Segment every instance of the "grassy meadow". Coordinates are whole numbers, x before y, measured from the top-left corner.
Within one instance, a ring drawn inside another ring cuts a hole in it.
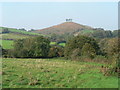
[[[11,40],[1,40],[0,43],[1,41],[0,45],[3,46],[4,49],[9,49],[13,48],[13,42],[15,41]]]
[[[63,58],[45,59],[23,59],[7,58],[3,58],[2,63],[3,61],[3,69],[2,74],[3,88],[59,88],[57,87],[62,88],[118,88],[118,78],[114,76],[105,76],[101,73],[100,72],[100,68],[102,64],[95,63],[89,62],[79,62],[75,61],[65,60]]]
[[[2,39],[15,39],[13,40],[17,39],[21,39],[28,38],[31,37],[29,35],[19,34],[10,33],[8,34],[1,34]]]
[[[41,35],[39,33],[35,33],[24,31],[13,28],[8,28],[9,31],[13,33],[19,33],[27,35]],[[0,27],[0,30],[4,29],[6,27]]]

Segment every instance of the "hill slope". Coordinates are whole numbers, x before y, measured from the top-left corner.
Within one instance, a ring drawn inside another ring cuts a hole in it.
[[[78,33],[79,32],[83,30],[93,30],[93,28],[85,25],[77,24],[79,23],[69,22],[64,22],[64,23],[50,27],[38,30],[32,32],[39,33],[47,35],[55,33],[53,34],[59,34],[59,35],[67,33],[72,34]]]

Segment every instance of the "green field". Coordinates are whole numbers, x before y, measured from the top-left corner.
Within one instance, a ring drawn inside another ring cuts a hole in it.
[[[0,37],[2,37],[2,39],[22,39],[30,37],[29,35],[19,34],[12,33],[9,33],[5,34],[0,34]]]
[[[25,31],[20,30],[12,28],[8,28],[9,31],[15,33],[19,33],[29,35],[42,35],[38,33],[36,33]],[[2,30],[3,29],[6,27],[0,27],[1,32]]]
[[[103,76],[102,72],[101,74],[100,72],[100,68],[102,64],[82,62],[58,59],[13,59],[15,58],[7,59],[4,58],[3,61],[3,70],[1,73],[3,74],[2,78],[3,84],[3,88],[59,88],[57,87],[62,88],[118,88],[118,78],[114,76]]]
[[[54,45],[58,43],[55,42],[50,42],[50,45]]]
[[[66,43],[60,43],[59,45],[64,47]]]
[[[84,30],[79,33],[83,34],[86,34],[96,32],[93,30]]]
[[[0,40],[0,45],[5,49],[10,49],[14,47],[11,45],[13,45],[13,41],[11,40]]]
[[[55,42],[50,42],[50,45],[56,45],[58,44]],[[59,43],[58,45],[63,46],[64,48],[65,44],[66,43]]]

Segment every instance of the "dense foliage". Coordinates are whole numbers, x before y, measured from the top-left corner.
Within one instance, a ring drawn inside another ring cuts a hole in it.
[[[12,57],[26,57],[24,58],[32,57],[36,57],[34,58],[41,57],[47,57],[48,55],[49,50],[50,46],[50,41],[48,39],[41,36],[37,37],[24,39],[20,39],[15,41],[14,44],[14,49],[9,51],[9,55]]]
[[[87,53],[85,54],[89,54],[87,52],[93,52],[93,50],[95,54],[99,54],[100,53],[100,49],[96,41],[94,41],[96,40],[90,37],[84,36],[77,36],[71,39],[66,43],[65,52],[66,53],[64,53],[66,58],[70,58],[78,56],[82,56],[80,55]],[[88,49],[87,51],[84,49],[87,47],[89,46],[91,47],[88,47],[92,49]]]
[[[52,45],[49,51],[49,55],[47,56],[52,57],[63,57],[64,55],[64,48],[60,46],[56,45],[53,46]]]

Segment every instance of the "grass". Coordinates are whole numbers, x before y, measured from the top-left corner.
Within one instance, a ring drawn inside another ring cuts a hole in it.
[[[3,39],[22,39],[30,37],[29,35],[19,34],[12,33],[8,33],[6,34],[2,34],[0,35],[2,38]]]
[[[3,88],[59,88],[57,87],[62,88],[118,88],[118,78],[113,76],[103,76],[102,72],[101,74],[100,71],[100,67],[102,64],[93,63],[79,62],[67,60],[61,59],[21,59],[9,58],[7,59],[5,58],[1,61],[3,61],[3,72],[2,70],[3,77],[2,75],[3,83]]]
[[[59,45],[65,47],[65,44],[67,43],[59,43]]]
[[[84,30],[79,33],[86,34],[96,32],[93,30]]]
[[[20,30],[13,28],[8,28],[9,31],[15,33],[19,33],[29,35],[42,35],[38,33],[36,33],[25,31]],[[0,27],[0,30],[4,29],[6,27]]]
[[[13,48],[12,44],[13,46],[13,41],[11,40],[1,40],[0,43],[1,41],[0,45],[5,49],[9,49]]]
[[[63,46],[64,47],[66,43],[60,43],[57,45]],[[56,45],[58,44],[55,42],[51,42],[50,45]]]
[[[54,45],[58,43],[55,42],[50,42],[50,45]]]

